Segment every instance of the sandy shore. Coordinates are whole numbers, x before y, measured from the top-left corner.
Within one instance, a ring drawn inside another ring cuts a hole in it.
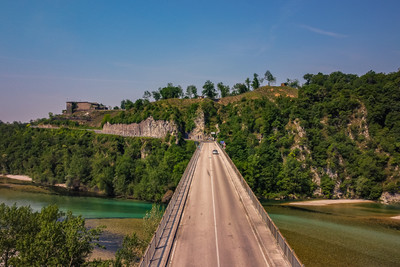
[[[11,179],[17,180],[24,181],[32,182],[33,181],[31,177],[24,175],[14,175],[6,174],[8,175],[0,174],[0,176],[5,177]],[[60,187],[67,188],[66,184],[64,183],[60,184],[55,184],[54,186]]]
[[[11,174],[6,175],[0,174],[0,176],[6,177],[10,179],[12,179],[24,181],[28,181],[32,182],[32,178],[28,177],[30,176],[22,175],[9,175]]]
[[[313,200],[309,201],[293,202],[289,203],[289,205],[293,205],[312,206],[322,206],[334,204],[340,204],[359,203],[371,203],[375,202],[370,200],[354,199],[330,199],[326,200]]]
[[[391,219],[400,220],[400,215],[398,216],[391,217]]]

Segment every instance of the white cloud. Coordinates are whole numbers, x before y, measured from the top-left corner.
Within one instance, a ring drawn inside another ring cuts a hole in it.
[[[299,27],[303,28],[309,31],[322,35],[324,35],[336,38],[344,38],[348,36],[341,34],[333,32],[326,31],[324,30],[309,26],[305,25],[299,25]]]

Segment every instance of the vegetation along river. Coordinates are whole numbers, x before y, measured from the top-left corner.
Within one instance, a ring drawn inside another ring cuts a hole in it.
[[[80,215],[86,219],[86,225],[90,227],[94,227],[102,225],[107,227],[100,238],[99,243],[107,248],[105,250],[96,248],[90,258],[91,259],[99,258],[104,259],[112,259],[117,251],[122,245],[122,241],[125,235],[129,235],[135,232],[141,236],[143,229],[142,219],[147,212],[151,210],[152,204],[147,202],[130,200],[95,197],[71,196],[50,194],[46,193],[26,192],[0,187],[0,203],[4,203],[10,206],[15,203],[18,206],[25,206],[29,205],[33,210],[38,211],[43,207],[49,205],[57,205],[59,209],[65,212],[69,210],[76,216]]]
[[[390,206],[373,203],[343,204],[320,206],[295,206],[280,202],[264,202],[264,207],[302,261],[307,266],[400,266],[400,220],[391,219],[391,217],[400,215],[400,206]],[[99,218],[108,218],[100,220],[100,224],[107,224],[121,228],[121,222],[116,219],[109,223],[110,218],[142,218],[151,208],[151,203],[129,200],[89,197],[66,196],[16,191],[5,188],[0,188],[0,203],[23,205],[29,205],[35,210],[39,210],[44,206],[51,204],[57,204],[62,211],[70,210],[76,215],[81,215],[86,219]],[[107,242],[112,241],[107,250],[111,257],[120,245],[123,235],[106,234],[105,238]],[[140,231],[141,222],[123,219],[129,224],[124,225],[125,234],[131,233],[132,229]],[[90,225],[97,221],[89,220]]]
[[[391,206],[375,203],[341,204],[321,206],[295,206],[280,202],[263,202],[264,206],[268,213],[299,257],[306,266],[400,266],[400,221],[390,218],[400,214],[400,206]]]

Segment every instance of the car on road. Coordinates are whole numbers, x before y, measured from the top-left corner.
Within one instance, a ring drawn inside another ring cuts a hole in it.
[[[214,154],[219,154],[218,150],[215,149],[211,152]]]

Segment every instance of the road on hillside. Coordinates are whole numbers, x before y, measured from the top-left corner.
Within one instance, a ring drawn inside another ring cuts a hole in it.
[[[169,260],[169,266],[278,266],[287,266],[287,262],[283,258],[280,252],[274,253],[283,259],[273,261],[268,254],[268,246],[259,241],[255,230],[251,223],[251,214],[246,211],[240,198],[233,179],[238,179],[219,147],[214,143],[204,143],[201,152],[194,175],[188,198]],[[211,153],[215,148],[219,151],[218,155]],[[267,243],[275,243],[271,237]],[[276,244],[271,244],[276,252]]]

